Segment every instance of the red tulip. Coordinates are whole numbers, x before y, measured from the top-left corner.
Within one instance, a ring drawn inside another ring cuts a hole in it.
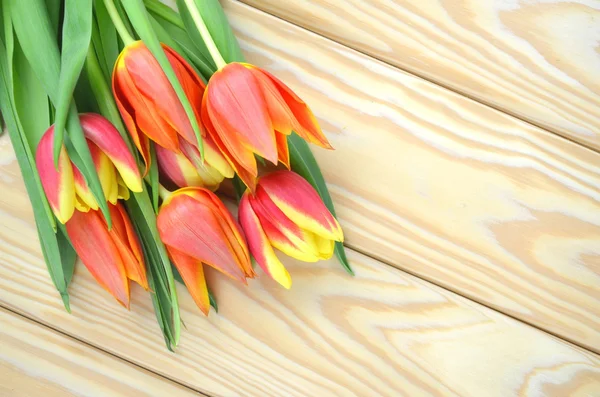
[[[105,197],[108,202],[116,205],[118,198],[129,198],[129,190],[141,192],[143,188],[141,177],[134,158],[120,134],[112,124],[102,116],[90,113],[80,115],[80,121],[101,182]],[[97,210],[98,205],[82,175],[70,159],[64,146],[61,149],[57,170],[53,163],[54,126],[51,126],[45,133],[39,143],[36,152],[36,164],[46,196],[53,211],[60,222],[65,223],[70,219],[76,207],[79,211]]]
[[[194,300],[203,313],[208,314],[210,305],[203,268],[204,264],[209,265],[236,280],[246,283],[246,277],[255,277],[245,239],[236,221],[215,194],[204,188],[183,188],[172,193],[162,204],[157,220],[160,238],[164,243],[171,258],[181,275]]]
[[[118,107],[133,140],[142,155],[147,167],[150,165],[148,138],[165,149],[178,154],[181,150],[180,142],[185,141],[197,148],[197,138],[186,113],[168,79],[157,61],[141,40],[124,47],[116,62],[112,78],[113,91]],[[192,67],[170,47],[162,45],[167,57],[190,103],[195,110],[199,126],[200,124],[200,108],[205,86]]]
[[[249,248],[253,256],[266,273],[286,288],[291,288],[291,278],[288,272],[275,254],[273,247],[292,257],[307,262],[313,262],[323,259],[329,259],[333,254],[335,241],[343,241],[343,233],[337,221],[329,211],[314,188],[302,177],[292,171],[278,171],[259,178],[255,194],[247,190],[241,200],[239,210],[239,220],[247,238]]]
[[[127,214],[121,204],[109,205],[112,222],[112,228],[108,231],[106,222],[100,212],[93,210],[86,212],[75,211],[72,217],[65,224],[67,233],[77,254],[98,283],[116,298],[121,305],[129,308],[129,288],[128,279],[136,282],[148,291],[148,284],[145,266],[139,241]]]
[[[307,141],[331,150],[331,146],[322,132],[311,110],[297,95],[278,79],[266,71],[252,65],[243,63],[230,63],[215,73],[210,79],[202,101],[202,120],[208,133],[246,185],[254,192],[258,173],[255,154],[260,156],[275,164],[281,162],[289,168],[289,155],[286,136],[294,131]]]

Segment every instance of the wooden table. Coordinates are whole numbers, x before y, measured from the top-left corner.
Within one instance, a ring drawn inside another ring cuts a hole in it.
[[[224,5],[249,61],[268,69],[284,80],[312,106],[336,152],[316,151],[347,235],[348,253],[357,277],[349,278],[335,261],[309,264],[286,260],[295,282],[292,291],[286,291],[264,276],[244,288],[214,273],[209,274],[221,311],[203,318],[183,287],[179,290],[186,329],[176,355],[165,350],[148,295],[136,287],[130,313],[119,306],[96,284],[83,266],[78,267],[71,289],[73,315],[66,314],[48,276],[39,249],[30,206],[7,135],[0,140],[0,396],[173,396],[198,394],[212,396],[399,396],[438,395],[461,396],[600,396],[600,60],[600,5],[599,1],[401,0],[224,0]]]

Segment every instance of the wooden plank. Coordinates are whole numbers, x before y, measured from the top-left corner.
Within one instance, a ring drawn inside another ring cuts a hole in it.
[[[304,396],[431,395],[447,396],[580,395],[600,393],[600,357],[590,352],[349,249],[349,258],[357,274],[353,279],[333,260],[313,264],[284,260],[294,279],[294,287],[288,292],[263,275],[245,287],[213,272],[209,272],[209,281],[222,310],[206,319],[201,315],[184,289],[180,288],[180,300],[186,328],[176,355],[166,350],[153,314],[150,296],[135,285],[133,290],[131,311],[124,310],[92,279],[83,266],[78,267],[70,289],[73,315],[66,313],[49,278],[39,250],[32,215],[13,155],[4,136],[1,141],[0,194],[0,305],[36,320],[152,371],[210,395]],[[3,353],[10,358],[19,352],[18,347],[15,352]]]
[[[268,68],[287,83],[311,105],[336,151],[314,150],[333,195],[349,246],[589,348],[600,352],[600,155],[550,133],[449,91],[237,2],[223,2],[249,61]]]
[[[198,396],[193,391],[89,346],[0,307],[0,396],[20,397],[33,396],[55,397],[78,396]]]
[[[600,151],[600,54],[597,49],[600,38],[600,4],[597,0],[500,1],[382,0],[302,0],[290,1],[268,0],[240,0],[256,7],[418,75],[576,141]]]

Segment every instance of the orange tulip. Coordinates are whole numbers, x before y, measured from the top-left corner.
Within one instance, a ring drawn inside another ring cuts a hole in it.
[[[157,220],[159,234],[174,264],[178,270],[197,305],[203,313],[208,314],[210,306],[208,292],[204,275],[203,264],[208,265],[236,280],[246,283],[246,277],[255,277],[245,239],[237,223],[216,195],[205,188],[183,188],[172,193],[162,204]]]
[[[274,247],[286,254],[301,261],[310,262],[332,258],[335,241],[343,241],[343,233],[336,219],[329,211],[314,188],[302,177],[292,171],[278,171],[259,178],[255,194],[247,191],[241,199],[239,210],[239,220],[247,238],[249,248],[253,256],[266,273],[286,288],[291,288],[291,278],[288,272],[275,254]]]
[[[124,47],[116,62],[112,78],[113,91],[118,107],[133,140],[142,155],[147,167],[150,165],[149,146],[149,139],[153,141],[165,149],[175,153],[181,153],[180,142],[185,141],[197,148],[197,138],[186,113],[168,79],[157,61],[141,40]],[[170,47],[163,45],[167,57],[191,105],[196,111],[197,120],[200,121],[200,108],[205,86],[192,67]]]
[[[276,165],[279,161],[289,168],[289,154],[286,136],[294,131],[307,141],[328,149],[332,148],[319,126],[317,121],[309,108],[297,95],[278,79],[266,71],[252,65],[243,63],[230,63],[215,73],[210,79],[205,93],[202,99],[202,120],[208,133],[246,185],[254,192],[258,173],[255,153]]]
[[[148,283],[144,261],[139,241],[127,214],[121,204],[117,203],[116,205],[108,204],[112,221],[112,228],[108,230],[106,222],[100,212],[94,210],[86,212],[75,211],[73,215],[65,224],[66,231],[77,254],[98,283],[116,298],[119,303],[125,307],[129,308],[129,286],[128,279],[136,282],[148,291]]]
[[[96,167],[106,200],[115,205],[119,198],[129,198],[129,190],[136,192],[141,192],[143,188],[142,180],[134,158],[120,134],[108,120],[97,114],[80,114],[80,122]],[[72,164],[64,145],[61,149],[57,170],[53,162],[54,126],[50,126],[39,142],[36,152],[36,164],[46,196],[53,211],[60,222],[65,223],[70,219],[76,208],[80,211],[98,210],[98,205],[82,175],[74,164]]]

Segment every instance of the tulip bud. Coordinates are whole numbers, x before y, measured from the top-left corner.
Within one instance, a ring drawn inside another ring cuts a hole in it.
[[[247,191],[241,199],[239,210],[239,220],[247,238],[249,248],[253,256],[266,273],[286,288],[291,288],[291,277],[274,252],[275,248],[292,257],[305,262],[313,262],[323,259],[329,259],[333,255],[335,241],[343,241],[343,233],[337,221],[329,211],[314,188],[302,177],[292,171],[278,171],[259,178],[255,194]]]
[[[208,314],[210,304],[203,269],[204,264],[208,265],[236,280],[246,283],[246,277],[254,277],[246,242],[237,223],[216,195],[205,188],[184,188],[176,191],[163,202],[157,220],[159,234],[173,262],[177,268],[196,303],[203,313]]]
[[[147,47],[140,40],[125,47],[117,59],[112,78],[112,88],[120,112],[134,143],[139,150],[146,164],[146,171],[150,165],[149,146],[149,139],[165,149],[175,153],[180,153],[180,140],[184,140],[197,147],[197,139],[186,113],[168,79],[157,61]],[[170,47],[163,45],[165,53],[192,107],[199,110],[196,116],[200,125],[199,111],[205,86],[192,67]]]
[[[96,167],[105,197],[107,201],[116,204],[118,198],[129,198],[129,189],[136,192],[142,191],[142,180],[134,158],[120,134],[108,120],[98,114],[81,114],[80,119],[81,125]],[[36,152],[36,164],[46,196],[53,211],[60,222],[65,223],[70,219],[76,207],[80,211],[97,210],[98,205],[83,176],[76,166],[72,164],[64,146],[61,150],[57,169],[53,162],[54,129],[52,125],[45,133],[39,143]]]
[[[306,104],[291,90],[279,80],[264,70],[252,65],[243,63],[230,63],[215,73],[210,79],[203,98],[201,112],[204,125],[208,133],[246,185],[254,192],[258,172],[255,154],[275,164],[281,162],[289,168],[289,155],[286,136],[293,131],[307,141],[328,149],[332,148],[320,128],[313,114]]]
[[[106,222],[99,211],[75,212],[65,225],[67,233],[75,251],[97,282],[111,294],[122,306],[129,307],[129,288],[128,279],[134,280],[148,291],[148,282],[139,240],[127,215],[121,204],[113,205],[109,203],[109,208],[113,225],[109,231]]]

